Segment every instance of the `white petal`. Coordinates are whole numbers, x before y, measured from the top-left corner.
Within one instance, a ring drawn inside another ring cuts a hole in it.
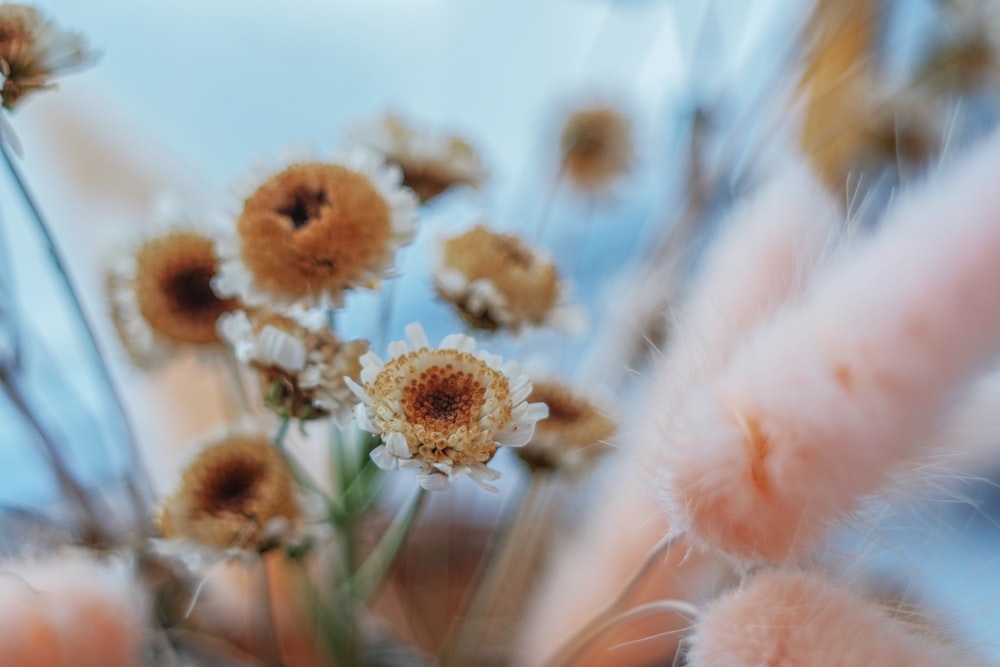
[[[380,445],[370,452],[370,459],[380,468],[384,470],[393,470],[398,468],[398,460],[389,453],[384,445]]]
[[[405,341],[395,341],[388,345],[388,351],[390,358],[395,358],[403,356],[409,352],[409,349]]]
[[[343,379],[350,391],[367,406],[372,404],[372,400],[371,399],[362,387],[351,378],[345,375]]]
[[[430,347],[428,340],[422,327],[419,323],[415,322],[406,326],[405,331],[408,340],[413,349],[417,350]]]
[[[447,476],[439,473],[419,474],[417,478],[420,486],[429,491],[444,491],[448,489],[450,480]]]
[[[475,351],[476,343],[475,339],[469,336],[462,334],[452,334],[445,337],[439,345],[439,349],[453,349],[462,352],[472,353]]]
[[[298,371],[303,368],[306,360],[307,351],[303,342],[294,336],[270,325],[266,325],[258,336],[258,353],[262,361],[272,363],[290,371]]]
[[[403,434],[398,432],[391,432],[385,439],[385,445],[389,452],[395,457],[401,459],[408,459],[413,458],[409,446]]]
[[[470,479],[482,488],[492,493],[499,493],[499,488],[487,482],[497,480],[501,475],[501,473],[483,464],[467,467]]]
[[[378,433],[380,432],[371,421],[368,408],[363,403],[355,406],[353,411],[355,419],[359,428],[371,433]]]

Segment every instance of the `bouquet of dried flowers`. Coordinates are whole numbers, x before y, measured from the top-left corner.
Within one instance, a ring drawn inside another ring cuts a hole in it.
[[[7,170],[44,244],[106,408],[94,440],[121,443],[120,466],[96,484],[84,479],[36,385],[40,382],[7,270],[0,271],[0,382],[3,400],[41,454],[63,496],[55,511],[9,513],[1,527],[10,554],[0,579],[0,662],[12,665],[518,665],[525,666],[689,664],[693,667],[986,664],[933,614],[837,565],[834,527],[858,516],[899,480],[916,480],[943,447],[958,455],[998,436],[996,379],[988,372],[1000,349],[1000,191],[991,183],[1000,166],[1000,137],[944,128],[951,99],[973,100],[979,111],[997,107],[980,92],[995,79],[996,45],[979,9],[957,1],[940,10],[963,41],[940,35],[908,79],[887,94],[876,54],[878,13],[869,1],[820,2],[805,12],[794,72],[783,70],[750,109],[754,131],[791,145],[781,161],[738,120],[728,127],[719,106],[701,105],[686,123],[685,193],[637,260],[623,268],[593,318],[571,293],[566,268],[544,250],[552,200],[563,188],[597,209],[637,164],[630,117],[606,100],[570,112],[553,147],[558,157],[550,199],[534,229],[519,234],[480,217],[462,230],[428,240],[421,218],[456,190],[482,187],[489,173],[471,141],[425,130],[398,113],[355,127],[339,154],[299,156],[254,172],[226,214],[167,211],[109,265],[104,280],[108,316],[132,365],[154,374],[192,350],[225,380],[231,418],[205,439],[172,489],[159,494],[57,240],[17,161],[22,149],[5,115],[0,143]],[[10,112],[64,71],[95,61],[87,44],[31,7],[0,6],[0,100]],[[415,242],[433,255],[429,281],[456,330],[433,342],[418,321],[394,332],[403,256]],[[503,470],[523,480],[515,505],[496,526],[437,513],[429,499],[462,492],[514,493],[497,485]],[[536,331],[548,331],[575,376],[520,365]],[[359,293],[374,295],[363,327],[345,305]],[[797,119],[793,137],[767,126],[767,116]],[[572,359],[568,341],[587,334],[591,353]],[[949,142],[975,144],[930,169]],[[846,185],[855,193],[847,212],[830,193]]]

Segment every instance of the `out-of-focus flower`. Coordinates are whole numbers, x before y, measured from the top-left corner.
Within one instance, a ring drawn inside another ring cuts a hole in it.
[[[306,327],[292,319],[264,310],[237,311],[220,318],[219,331],[232,346],[238,359],[252,367],[259,373],[266,406],[281,415],[302,420],[323,418],[331,415],[338,421],[348,416],[354,403],[353,396],[343,378],[360,379],[361,367],[360,357],[368,351],[368,342],[363,340],[341,341],[327,328],[314,329]]]
[[[0,632],[0,654],[5,665],[24,667],[132,667],[140,663],[147,631],[143,623],[147,613],[145,596],[139,593],[126,563],[113,560],[99,561],[90,553],[72,551],[46,557],[0,564],[0,612],[4,620]]]
[[[486,465],[501,446],[521,447],[531,440],[537,421],[549,414],[545,404],[527,402],[532,384],[514,361],[503,364],[499,356],[477,350],[474,338],[459,334],[447,336],[437,348],[431,348],[420,324],[411,324],[406,329],[409,345],[401,340],[390,345],[390,359],[384,362],[371,351],[362,358],[362,386],[348,381],[362,402],[356,409],[356,418],[363,429],[381,436],[384,442],[371,453],[373,461],[383,469],[418,468],[420,485],[429,490],[445,489],[453,477],[468,475],[485,489],[496,490],[488,482],[499,478],[499,473]]]
[[[182,538],[214,548],[262,549],[267,547],[297,522],[300,516],[300,508],[295,498],[294,483],[289,467],[278,450],[267,439],[236,434],[207,447],[184,471],[179,488],[164,504],[159,518],[161,534],[169,538]]]
[[[374,287],[392,267],[397,249],[411,241],[415,232],[417,203],[412,192],[400,186],[400,173],[395,167],[386,167],[376,155],[360,151],[352,153],[340,164],[301,161],[267,178],[246,200],[237,223],[236,236],[221,246],[222,267],[213,287],[223,296],[239,296],[249,305],[280,309],[294,304],[341,306],[345,290],[360,286]]]
[[[451,188],[464,185],[478,188],[487,177],[487,171],[475,149],[467,142],[459,137],[447,134],[434,134],[416,129],[399,116],[387,115],[382,119],[356,128],[350,139],[383,156],[386,162],[399,166],[403,175],[403,184],[414,191],[423,204]]]
[[[562,130],[560,141],[562,169],[573,184],[584,191],[600,191],[605,189],[617,178],[625,173],[631,165],[633,153],[631,122],[620,112],[609,106],[598,106],[573,112],[568,118]]]
[[[95,54],[88,49],[81,35],[59,29],[52,22],[33,7],[11,3],[0,4],[0,96],[3,108],[12,109],[27,95],[33,92],[54,87],[53,77],[65,71],[88,64],[95,59]]]
[[[142,366],[151,366],[167,357],[176,347],[191,346],[200,348],[215,347],[220,343],[215,325],[220,315],[238,306],[238,300],[216,296],[210,285],[218,269],[214,238],[188,225],[178,225],[166,232],[145,240],[132,252],[116,260],[107,272],[105,285],[111,316],[125,349],[135,364]]]
[[[518,449],[516,454],[534,471],[556,471],[575,472],[584,468],[608,449],[606,442],[614,433],[616,426],[615,421],[604,413],[589,399],[554,381],[535,381],[529,399],[547,405],[549,410],[548,417],[536,425],[534,436],[526,446]]]
[[[478,224],[467,232],[443,241],[440,246],[439,257],[434,274],[435,286],[439,295],[456,306],[459,315],[472,326],[489,331],[508,329],[516,333],[526,326],[548,326],[574,333],[584,328],[583,316],[579,309],[563,304],[562,299],[565,290],[554,264],[516,237],[491,231]]]

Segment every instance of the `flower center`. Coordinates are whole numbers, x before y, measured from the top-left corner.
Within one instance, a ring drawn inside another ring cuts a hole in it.
[[[259,461],[230,461],[209,478],[205,492],[205,500],[204,509],[211,514],[218,514],[225,512],[248,514],[249,504],[255,498],[257,488],[266,469]]]
[[[295,229],[301,229],[320,217],[323,208],[330,203],[326,191],[319,189],[311,189],[303,187],[292,191],[288,202],[278,207],[278,213],[290,219]]]
[[[196,266],[180,272],[166,281],[165,290],[176,304],[180,311],[195,314],[216,313],[219,309],[221,300],[216,296],[211,287],[211,281],[215,273],[212,268],[203,266]]]
[[[417,381],[404,388],[402,406],[410,421],[435,430],[464,426],[470,426],[476,422],[479,410],[484,402],[485,388],[471,373],[454,370],[448,367],[434,367],[426,369],[420,376]]]

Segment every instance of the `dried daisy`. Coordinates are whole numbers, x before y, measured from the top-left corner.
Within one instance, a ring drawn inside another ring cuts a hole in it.
[[[55,75],[92,62],[96,56],[87,47],[80,35],[59,29],[35,8],[17,4],[0,4],[0,96],[3,108],[12,109],[28,94],[55,87],[51,80]]]
[[[628,169],[632,158],[632,141],[631,124],[628,118],[609,106],[599,106],[573,112],[564,125],[560,139],[562,169],[572,182],[582,190],[591,191],[603,190]]]
[[[397,249],[414,238],[417,204],[413,193],[401,187],[399,170],[383,165],[375,155],[355,151],[341,164],[318,162],[298,162],[267,178],[246,200],[237,223],[236,237],[222,247],[223,263],[214,287],[223,296],[239,296],[249,305],[281,309],[294,304],[342,306],[345,290],[360,286],[374,287],[392,267]]]
[[[487,172],[474,148],[466,141],[453,135],[425,133],[415,129],[399,116],[388,115],[378,121],[358,127],[353,133],[352,140],[383,156],[386,162],[398,166],[403,173],[403,184],[414,191],[423,204],[451,188],[464,185],[478,188],[486,178]]]
[[[275,537],[299,520],[300,510],[294,496],[292,475],[280,452],[267,439],[251,436],[232,436],[206,448],[185,470],[178,491],[164,503],[159,519],[161,533],[168,538],[183,538],[205,545],[218,548],[259,549],[269,547]]]
[[[472,326],[489,331],[504,328],[518,333],[525,325],[538,326],[549,325],[573,333],[582,328],[582,315],[578,309],[568,306],[562,302],[564,290],[555,265],[516,237],[490,231],[480,224],[467,232],[440,243],[438,262],[434,272],[435,287],[440,296],[453,304],[462,318]]]
[[[221,298],[212,290],[211,283],[217,272],[218,266],[214,239],[206,233],[179,225],[169,231],[145,240],[133,252],[125,254],[112,265],[106,275],[105,284],[111,317],[125,349],[134,363],[147,368],[164,359],[175,348],[187,346],[204,349],[217,347],[220,341],[215,327],[219,316],[238,307],[238,301],[231,298]]]
[[[459,334],[447,336],[437,348],[431,348],[420,324],[410,324],[406,330],[409,345],[402,341],[390,345],[391,358],[385,362],[371,352],[362,357],[361,385],[348,381],[362,402],[354,412],[362,429],[381,436],[384,442],[371,453],[372,460],[383,469],[418,468],[420,485],[429,490],[446,489],[452,478],[467,474],[486,490],[497,491],[488,482],[499,478],[499,473],[486,465],[501,446],[521,447],[531,439],[537,421],[549,414],[545,404],[526,402],[531,390],[531,383],[514,361],[501,365],[501,357],[477,350],[474,338]]]
[[[528,400],[543,403],[548,406],[548,417],[536,425],[534,436],[526,446],[518,449],[516,454],[534,471],[580,470],[607,450],[606,442],[614,433],[616,426],[615,421],[604,413],[589,399],[554,381],[535,381]]]
[[[283,416],[303,420],[324,418],[332,415],[338,422],[348,416],[354,402],[352,393],[343,378],[359,379],[361,372],[360,357],[368,351],[368,342],[363,340],[341,341],[327,328],[308,328],[292,319],[265,310],[257,309],[248,311],[235,311],[219,319],[219,331],[233,348],[238,359],[258,371],[267,407]]]

